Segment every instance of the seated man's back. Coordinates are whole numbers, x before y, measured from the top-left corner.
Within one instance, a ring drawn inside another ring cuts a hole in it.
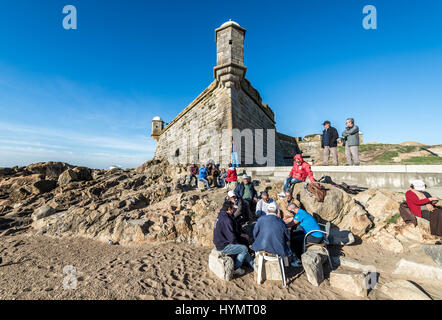
[[[264,251],[281,256],[289,256],[292,254],[287,242],[289,239],[289,232],[284,222],[274,214],[271,213],[261,217],[256,224],[254,228],[254,235],[255,241],[252,246],[253,251]]]

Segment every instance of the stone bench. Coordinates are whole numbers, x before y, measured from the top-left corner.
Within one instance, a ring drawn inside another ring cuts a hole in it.
[[[215,248],[211,252],[209,256],[208,267],[209,265],[209,270],[213,272],[217,277],[225,281],[229,281],[233,278],[234,266],[234,260],[229,256],[222,253]]]
[[[323,265],[327,260],[327,256],[323,250],[321,246],[316,245],[312,245],[307,248],[306,252],[301,255],[302,265],[305,271],[308,280],[311,284],[315,286],[319,286],[321,282],[323,282],[324,278]]]

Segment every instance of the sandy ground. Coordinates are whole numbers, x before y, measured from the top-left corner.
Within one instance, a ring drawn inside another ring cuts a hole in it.
[[[223,282],[208,271],[207,262],[211,248],[179,244],[122,246],[110,245],[92,240],[79,238],[54,239],[42,236],[32,236],[28,234],[0,237],[0,255],[3,261],[0,267],[0,299],[211,299],[362,299],[331,287],[327,279],[318,288],[309,284],[305,274],[299,269],[289,268],[288,273],[288,286],[284,289],[280,281],[267,281],[261,285],[256,284],[253,272],[249,269],[247,274],[230,282]],[[401,256],[387,254],[379,255],[379,248],[365,245],[346,247],[344,254],[357,258],[362,262],[382,265],[383,269],[379,281],[381,283],[392,279],[389,273]],[[69,275],[63,273],[63,267],[73,265],[77,271],[77,290],[64,289],[63,280]],[[434,299],[442,299],[442,291],[440,286],[434,286],[430,283],[419,283]],[[415,254],[414,261],[430,262],[423,255]],[[368,299],[382,299],[375,290],[369,294]]]

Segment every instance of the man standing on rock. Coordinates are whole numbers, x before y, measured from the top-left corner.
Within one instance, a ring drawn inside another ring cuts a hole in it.
[[[354,119],[349,117],[346,121],[346,130],[343,131],[342,135],[345,141],[345,149],[347,161],[346,165],[350,166],[354,165],[359,166],[360,162],[359,161],[359,147],[360,143],[359,134],[359,127],[354,124]]]
[[[334,165],[338,167],[338,161],[337,140],[339,137],[338,132],[336,128],[332,127],[330,121],[325,121],[323,124],[324,128],[321,143],[322,148],[324,149],[323,154],[323,162],[324,166],[328,166],[330,154],[332,155]]]
[[[236,255],[236,258],[234,268],[234,274],[239,276],[244,274],[246,272],[241,267],[245,260],[253,270],[254,263],[248,251],[247,245],[239,244],[239,235],[234,221],[232,216],[234,209],[234,205],[229,201],[225,201],[219,213],[215,225],[213,236],[213,241],[217,250],[226,255]]]

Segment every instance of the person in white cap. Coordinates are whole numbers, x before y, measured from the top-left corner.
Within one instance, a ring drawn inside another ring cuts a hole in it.
[[[283,220],[280,219],[277,215],[278,209],[276,203],[269,204],[267,214],[259,219],[254,227],[253,234],[255,240],[252,246],[252,250],[256,252],[262,251],[268,253],[281,256],[282,257],[288,257],[292,256],[293,258],[292,266],[296,267],[300,267],[300,262],[293,254],[288,244],[290,240],[289,230],[287,228]]]
[[[442,237],[442,209],[436,207],[436,204],[441,200],[437,197],[431,197],[425,192],[426,188],[425,182],[421,180],[411,180],[410,190],[406,191],[406,201],[409,208],[412,213],[416,216],[430,221],[430,228],[431,234],[437,236]]]
[[[245,201],[241,200],[243,199],[238,199],[233,190],[230,190],[227,194],[227,199],[234,204],[234,207],[233,218],[241,225],[247,222],[248,221],[250,216],[251,216],[251,212],[249,212],[249,208],[247,204],[244,204]]]

